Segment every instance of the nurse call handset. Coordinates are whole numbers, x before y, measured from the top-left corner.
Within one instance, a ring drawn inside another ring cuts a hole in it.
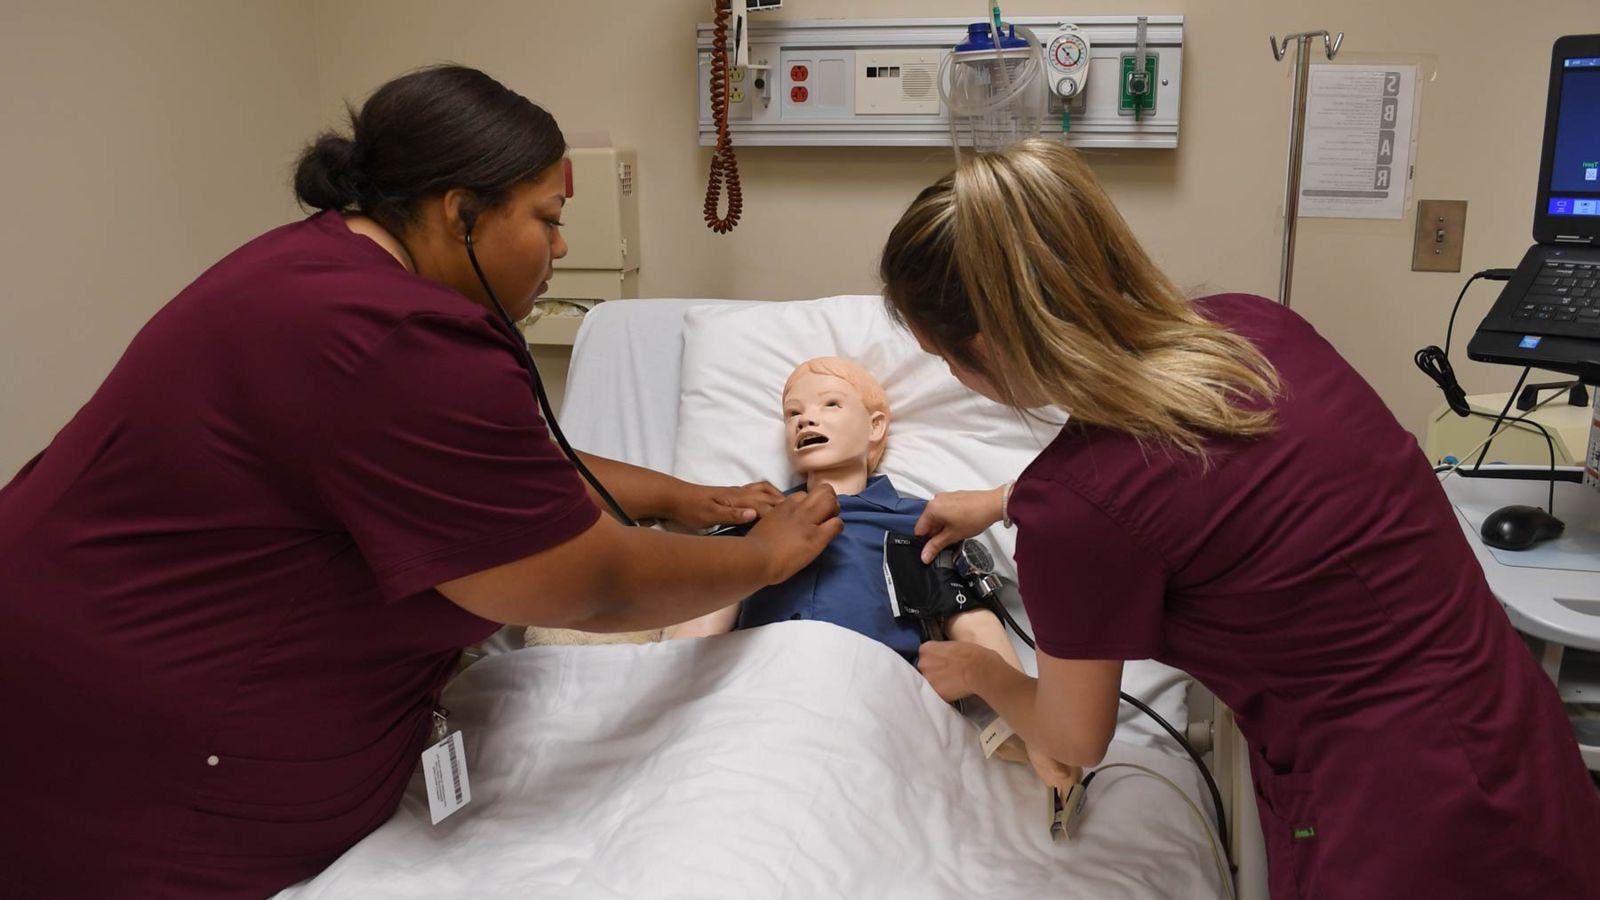
[[[709,92],[717,140],[712,152],[704,208],[704,220],[714,233],[725,234],[738,225],[742,209],[742,188],[728,125],[730,96],[730,68],[743,62],[738,59],[747,46],[744,33],[744,3],[731,0],[714,0],[714,32],[711,56]],[[734,60],[729,60],[730,19],[733,26]],[[727,198],[727,212],[720,213],[721,199],[725,189]]]
[[[1068,100],[1083,92],[1087,82],[1091,52],[1090,44],[1083,32],[1073,25],[1064,25],[1050,42],[1046,52],[1046,61],[1049,71],[1049,84],[1051,91],[1064,100]]]

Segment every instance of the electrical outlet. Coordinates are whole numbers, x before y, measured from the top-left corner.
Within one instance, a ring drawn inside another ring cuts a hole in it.
[[[746,98],[742,86],[734,85],[730,88],[729,97],[730,102],[735,104],[742,103]]]
[[[1419,200],[1417,206],[1412,267],[1412,271],[1457,272],[1461,271],[1468,201],[1442,200]]]

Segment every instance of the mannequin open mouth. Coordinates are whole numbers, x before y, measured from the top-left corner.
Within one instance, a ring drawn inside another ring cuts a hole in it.
[[[797,451],[826,444],[830,440],[827,436],[817,432],[805,432],[799,435],[795,447]]]

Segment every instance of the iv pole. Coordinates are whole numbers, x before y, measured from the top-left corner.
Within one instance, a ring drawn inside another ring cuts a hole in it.
[[[1284,239],[1280,270],[1279,302],[1286,307],[1290,304],[1304,138],[1304,122],[1306,113],[1310,42],[1317,37],[1322,38],[1327,59],[1333,60],[1342,43],[1343,33],[1332,36],[1325,30],[1289,34],[1283,38],[1281,46],[1276,36],[1268,36],[1275,61],[1281,61],[1289,51],[1291,42],[1298,44],[1294,62],[1294,78],[1293,111],[1290,126],[1289,158],[1284,201]]]

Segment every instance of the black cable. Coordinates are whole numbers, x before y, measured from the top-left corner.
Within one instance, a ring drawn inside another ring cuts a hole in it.
[[[582,461],[563,433],[553,412],[531,353],[522,340],[514,339],[520,361],[529,373],[537,400],[545,421],[560,448],[582,476],[601,498],[616,517],[628,526],[636,526],[637,522],[631,518]],[[471,222],[466,224],[464,239],[469,260],[478,278],[500,318],[510,328],[514,338],[521,333],[496,296],[475,254]]]
[[[1556,465],[1554,443],[1552,436],[1544,426],[1525,415],[1505,419],[1505,423],[1521,422],[1534,427],[1542,434],[1546,441],[1549,455],[1549,469],[1550,473],[1549,488],[1549,496],[1547,502],[1547,511],[1554,517],[1553,506],[1554,486],[1557,480],[1555,471]],[[1474,411],[1470,415],[1488,420],[1494,418],[1485,413]],[[1476,467],[1471,471],[1478,471]]]
[[[1447,351],[1431,345],[1417,351],[1413,359],[1418,368],[1440,388],[1450,409],[1459,416],[1469,416],[1472,411],[1464,390],[1460,385],[1449,361]]]
[[[1119,692],[1120,698],[1148,716],[1164,729],[1183,748],[1193,761],[1202,775],[1212,799],[1216,813],[1218,830],[1218,838],[1221,843],[1231,871],[1237,871],[1228,844],[1229,840],[1225,814],[1223,809],[1221,793],[1213,777],[1199,754],[1189,741],[1161,716],[1140,700],[1124,692]]]
[[[1451,410],[1461,417],[1491,418],[1472,409],[1464,391],[1458,381],[1449,360],[1449,351],[1453,338],[1454,323],[1465,294],[1476,280],[1509,281],[1516,273],[1515,269],[1495,268],[1482,270],[1470,276],[1459,292],[1449,316],[1444,347],[1430,346],[1417,351],[1414,357],[1416,366],[1441,389]],[[1479,471],[1502,425],[1507,421],[1524,422],[1537,428],[1546,439],[1550,458],[1550,477],[1547,509],[1553,517],[1554,486],[1556,482],[1554,440],[1542,425],[1523,415],[1509,420],[1505,417],[1518,397],[1530,370],[1524,367],[1499,416],[1494,417],[1489,436],[1470,471],[1474,473]]]
[[[1467,290],[1475,280],[1482,279],[1492,281],[1509,281],[1516,273],[1516,269],[1498,268],[1492,268],[1479,271],[1470,277],[1459,294],[1452,309],[1447,328],[1446,342],[1443,349],[1447,357],[1452,343],[1453,327],[1457,313]]]
[[[1418,368],[1441,389],[1451,410],[1464,418],[1471,412],[1465,393],[1458,381],[1449,360],[1449,353],[1453,338],[1453,327],[1461,304],[1468,290],[1476,280],[1506,281],[1515,275],[1515,269],[1485,269],[1470,276],[1461,289],[1453,305],[1448,321],[1446,337],[1443,348],[1431,345],[1416,352],[1414,361]]]
[[[1225,814],[1220,791],[1210,771],[1205,765],[1201,756],[1189,741],[1166,720],[1146,704],[1127,693],[1119,691],[1120,700],[1128,703],[1157,723],[1183,748],[1195,764],[1207,786],[1212,799],[1217,821],[1218,837],[1231,872],[1237,872],[1237,867],[1232,859]],[[1026,633],[1000,600],[996,597],[994,607],[1006,625],[1031,649],[1037,651],[1034,639]],[[1083,785],[1086,790],[1094,772],[1086,773]]]
[[[1482,448],[1471,470],[1475,472],[1482,466],[1494,439],[1497,435],[1501,425],[1519,393],[1530,372],[1530,367],[1524,367],[1504,406],[1491,427],[1490,433]]]
[[[1482,277],[1482,272],[1471,275],[1463,285],[1454,303],[1448,321],[1446,338],[1443,348],[1443,354],[1448,366],[1448,356],[1453,337],[1453,327],[1461,304],[1465,295],[1475,281]]]

